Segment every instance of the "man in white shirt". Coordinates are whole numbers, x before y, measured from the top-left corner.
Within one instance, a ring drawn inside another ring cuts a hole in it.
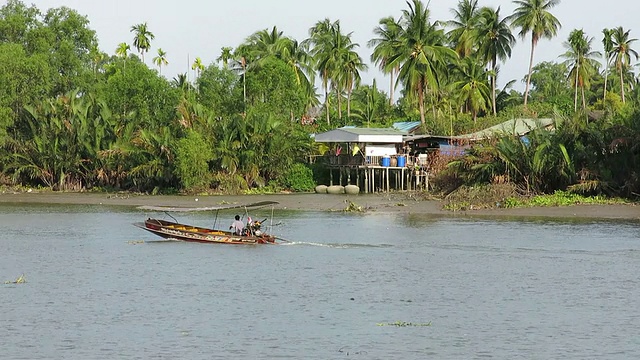
[[[235,219],[233,223],[231,225],[229,229],[232,230],[235,235],[242,235],[242,234],[244,227],[244,223],[240,220],[240,216],[239,215],[235,215]]]

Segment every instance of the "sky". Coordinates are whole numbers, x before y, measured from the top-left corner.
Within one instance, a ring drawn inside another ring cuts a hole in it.
[[[247,0],[239,1],[193,0],[105,0],[22,0],[28,4],[33,4],[43,11],[50,8],[67,6],[88,17],[91,28],[97,32],[100,50],[113,55],[118,44],[122,42],[132,43],[133,35],[130,31],[132,25],[146,22],[150,31],[155,35],[150,52],[144,56],[149,67],[159,47],[167,52],[168,66],[163,69],[163,75],[170,79],[180,73],[191,72],[190,65],[197,56],[208,66],[219,56],[221,47],[236,47],[254,32],[275,26],[286,35],[301,41],[308,37],[308,30],[318,21],[327,18],[340,21],[343,31],[352,33],[352,40],[360,45],[358,52],[369,65],[369,70],[362,74],[363,84],[370,84],[376,78],[379,90],[387,89],[389,80],[370,61],[371,50],[366,44],[374,36],[373,31],[381,18],[388,16],[400,17],[402,10],[409,9],[405,0]],[[536,48],[534,64],[544,61],[563,61],[559,56],[566,51],[563,45],[572,29],[583,29],[588,36],[594,38],[593,43],[595,50],[602,51],[602,29],[623,26],[626,30],[631,29],[631,38],[640,38],[640,24],[637,20],[640,9],[640,2],[636,0],[562,0],[551,12],[560,20],[562,26],[557,37],[551,40],[542,40]],[[530,36],[521,40],[514,29],[518,41],[513,50],[511,58],[502,64],[498,80],[499,88],[511,80],[516,80],[515,89],[524,91],[523,79],[527,73],[531,46]],[[428,5],[431,12],[432,20],[452,20],[452,9],[456,7],[458,0],[431,0]],[[510,0],[479,0],[479,6],[501,7],[501,16],[509,16],[516,7]],[[640,40],[634,46],[640,51]]]

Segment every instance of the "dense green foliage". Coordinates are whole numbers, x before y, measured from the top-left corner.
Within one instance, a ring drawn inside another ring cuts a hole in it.
[[[128,27],[132,36],[107,53],[98,50],[98,40],[86,17],[65,6],[44,11],[17,0],[9,0],[0,10],[0,180],[61,190],[81,190],[93,187],[151,192],[196,191],[234,192],[284,188],[306,192],[325,174],[314,164],[312,172],[306,164],[308,156],[321,152],[309,134],[340,126],[387,127],[396,121],[421,120],[425,132],[451,135],[475,131],[515,117],[560,117],[556,132],[536,131],[524,141],[517,137],[495,139],[471,150],[467,157],[453,163],[445,175],[459,183],[512,182],[531,193],[567,190],[593,194],[632,196],[640,193],[638,146],[640,86],[632,65],[638,56],[631,32],[620,27],[603,30],[604,53],[593,50],[598,42],[581,30],[572,31],[558,62],[531,63],[524,95],[512,89],[513,80],[502,89],[496,88],[499,64],[509,59],[516,41],[515,32],[531,41],[532,60],[540,38],[554,38],[561,22],[551,13],[560,0],[517,0],[514,14],[501,14],[499,8],[481,7],[477,0],[460,0],[450,21],[433,20],[427,4],[419,0],[410,0],[400,16],[380,18],[369,43],[372,61],[391,78],[386,94],[374,84],[362,84],[360,73],[368,68],[351,36],[338,20],[324,19],[310,25],[309,38],[299,41],[285,35],[275,26],[248,34],[244,43],[222,49],[217,64],[204,64],[197,56],[191,67],[194,77],[181,73],[169,81],[161,73],[173,56],[156,46],[156,38],[145,22]],[[157,54],[148,65],[144,56],[150,52]],[[399,99],[392,98],[397,88],[403,92]]]

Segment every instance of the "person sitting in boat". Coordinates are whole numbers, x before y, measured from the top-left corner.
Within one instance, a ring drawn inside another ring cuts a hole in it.
[[[232,230],[235,235],[242,235],[243,233],[244,227],[244,223],[240,220],[240,216],[239,215],[235,215],[235,219],[231,225],[229,229]]]

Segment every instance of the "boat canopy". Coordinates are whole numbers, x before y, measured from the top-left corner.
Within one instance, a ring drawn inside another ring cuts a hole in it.
[[[230,209],[247,208],[254,208],[278,204],[278,202],[274,201],[264,201],[260,202],[245,204],[226,204],[218,206],[202,207],[179,207],[157,206],[139,206],[138,209],[145,210],[153,211],[174,212],[185,212],[208,211],[214,211]]]

